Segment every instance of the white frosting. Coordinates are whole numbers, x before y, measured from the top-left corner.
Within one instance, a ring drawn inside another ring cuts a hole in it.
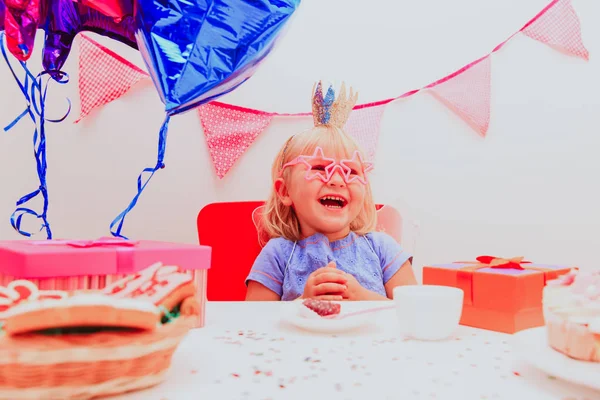
[[[592,320],[591,320],[588,325],[588,328],[592,333],[600,335],[600,318],[596,318]],[[596,339],[599,341],[600,343],[600,339]]]
[[[584,325],[589,323],[590,322],[590,318],[594,318],[594,317],[579,315],[570,315],[572,316],[567,316],[567,320],[570,322],[577,324],[581,324]]]
[[[39,290],[37,286],[30,281],[24,280],[11,281],[6,287],[0,287],[0,305],[10,307],[14,304],[18,303],[24,299],[27,301],[34,301],[46,297],[53,297],[61,299],[68,296],[67,292],[56,290]],[[7,312],[0,312],[0,318],[5,318]]]
[[[133,310],[158,314],[159,310],[153,303],[136,299],[121,298],[117,298],[97,293],[82,293],[63,299],[45,299],[34,301],[28,301],[19,304],[6,311],[6,318],[34,311],[45,310],[55,308],[64,308],[82,306],[108,306],[120,309],[129,310]]]
[[[193,281],[192,275],[188,272],[183,270],[177,266],[164,266],[160,263],[156,263],[137,274],[122,279],[104,288],[102,292],[111,296],[120,298],[131,297],[145,300],[158,305],[164,298],[170,294],[177,288]]]
[[[600,318],[600,299],[595,299],[593,294],[597,293],[598,289],[594,279],[594,273],[581,273],[578,271],[572,271],[568,276],[552,281],[554,284],[546,286],[543,293],[543,301],[544,309],[548,310],[567,321],[578,324],[586,325]]]

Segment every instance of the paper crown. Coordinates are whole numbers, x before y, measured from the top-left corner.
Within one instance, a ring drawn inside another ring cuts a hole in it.
[[[347,121],[352,110],[356,103],[358,97],[358,93],[354,93],[350,87],[350,94],[346,98],[346,88],[344,83],[342,83],[338,97],[335,100],[335,93],[333,87],[330,85],[324,97],[323,95],[322,84],[320,80],[315,89],[313,85],[312,111],[315,126],[323,125],[332,126],[343,128]]]

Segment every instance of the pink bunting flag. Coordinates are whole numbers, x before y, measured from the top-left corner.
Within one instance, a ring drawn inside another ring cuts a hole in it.
[[[217,175],[222,179],[229,171],[238,159],[243,155],[256,139],[270,124],[273,114],[238,107],[216,102],[212,102],[198,107],[201,122],[209,150]]]
[[[431,94],[443,104],[468,124],[484,138],[488,129],[490,118],[491,84],[491,63],[490,56],[488,55],[464,67],[452,74],[438,81],[427,86]]]
[[[373,161],[376,153],[380,130],[382,117],[385,110],[385,104],[375,104],[356,107],[351,113],[345,127],[345,131],[356,140],[363,149],[368,160]]]
[[[79,50],[79,89],[81,109],[79,118],[76,123],[89,114],[94,108],[102,106],[119,98],[129,91],[132,87],[140,81],[149,78],[148,74],[112,51],[86,36],[81,34]]]
[[[533,39],[544,43],[557,50],[567,54],[589,60],[589,53],[582,41],[580,21],[571,4],[571,0],[554,0],[532,20],[522,28],[521,32]]]

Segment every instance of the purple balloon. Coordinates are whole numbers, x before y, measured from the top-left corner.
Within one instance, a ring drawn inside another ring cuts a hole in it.
[[[56,79],[60,79],[61,74],[56,72],[61,69],[69,55],[74,38],[79,32],[90,31],[116,40],[136,49],[138,48],[135,38],[135,21],[132,15],[128,15],[118,21],[101,13],[95,9],[76,3],[72,0],[53,0],[47,3],[46,21],[43,27],[46,33],[42,64],[45,70],[49,72]]]
[[[0,0],[0,31],[3,31],[4,29],[5,11],[5,7],[4,0]]]

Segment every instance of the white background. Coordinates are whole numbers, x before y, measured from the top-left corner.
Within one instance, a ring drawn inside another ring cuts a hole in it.
[[[462,260],[485,254],[509,257],[521,255],[538,262],[572,264],[585,268],[600,267],[597,261],[600,221],[600,101],[598,95],[600,87],[600,3],[590,0],[573,0],[574,7],[581,20],[584,43],[591,54],[589,63],[560,53],[521,34],[492,57],[492,118],[487,138],[482,139],[463,122],[426,93],[389,105],[384,115],[373,181],[375,201],[395,205],[410,223],[420,223],[415,250],[414,231],[406,246],[416,252],[415,265]],[[321,79],[338,84],[344,80],[360,91],[359,104],[388,98],[423,86],[442,77],[492,50],[544,7],[548,0],[362,1],[304,0],[282,40],[252,79],[220,101],[267,111],[290,112],[308,111],[312,82]],[[158,131],[165,111],[151,83],[139,85],[122,98],[93,113],[78,125],[72,123],[78,116],[77,55],[76,44],[65,68],[72,75],[70,84],[51,86],[48,111],[50,117],[63,113],[67,96],[75,103],[73,112],[63,124],[48,124],[48,180],[50,199],[49,218],[56,238],[92,238],[108,234],[109,223],[133,198],[138,172],[155,163]],[[222,181],[216,177],[195,110],[171,119],[165,169],[157,173],[126,222],[124,233],[132,238],[197,243],[196,215],[205,204],[218,201],[265,199],[270,187],[269,166],[279,146],[292,134],[311,125],[310,119],[277,117]],[[8,222],[17,198],[37,187],[30,123],[26,118],[9,132],[0,134],[0,239],[20,239]],[[4,126],[23,110],[25,103],[5,64],[0,64],[0,124]],[[90,35],[144,69],[139,53],[118,42]],[[30,68],[40,70],[43,35],[40,30]]]

